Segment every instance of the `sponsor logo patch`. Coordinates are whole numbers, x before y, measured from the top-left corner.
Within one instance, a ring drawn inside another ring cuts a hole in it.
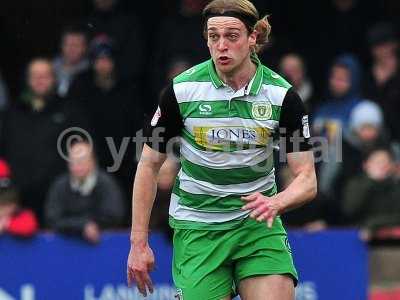
[[[186,71],[185,72],[186,75],[191,75],[196,72],[196,69],[193,67],[191,68]]]
[[[262,127],[244,127],[240,126],[234,127],[198,127],[193,127],[193,131],[196,143],[200,145],[209,149],[222,150],[225,146],[234,145],[267,145],[270,135],[270,130],[266,128]]]
[[[302,117],[303,132],[303,136],[306,138],[310,138],[310,131],[309,126],[308,115],[306,115]]]
[[[200,114],[205,115],[211,115],[212,113],[212,108],[210,104],[200,104],[199,107]]]

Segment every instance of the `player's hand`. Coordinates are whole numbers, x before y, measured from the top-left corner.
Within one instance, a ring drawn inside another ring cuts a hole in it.
[[[153,284],[150,277],[149,273],[153,270],[154,266],[154,255],[152,249],[147,245],[137,245],[139,246],[132,245],[130,251],[128,259],[127,268],[127,275],[128,287],[135,281],[139,290],[141,294],[145,297],[147,296],[147,290],[151,293],[153,293]]]
[[[262,221],[266,221],[269,228],[271,228],[273,224],[275,217],[283,210],[276,196],[271,197],[267,197],[258,192],[245,196],[243,196],[240,198],[248,203],[241,208],[244,210],[251,210],[250,217],[260,222]]]

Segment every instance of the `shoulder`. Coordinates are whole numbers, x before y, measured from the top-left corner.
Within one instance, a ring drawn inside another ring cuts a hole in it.
[[[263,77],[263,81],[262,83],[266,85],[270,85],[279,87],[283,88],[287,90],[291,88],[291,84],[285,79],[280,75],[267,67],[264,65],[262,65]]]
[[[96,189],[98,192],[106,194],[110,193],[113,195],[121,194],[122,193],[120,184],[117,181],[114,176],[102,170],[98,170],[98,176],[97,180]]]
[[[307,112],[303,102],[297,92],[292,87],[288,89],[287,90],[284,97],[282,101],[281,110],[281,117],[283,117],[292,121],[304,118],[307,114]],[[308,118],[307,116],[307,120],[308,122]]]
[[[262,69],[261,84],[261,90],[264,95],[275,105],[282,106],[283,102],[291,88],[291,85],[281,76],[267,67],[262,64],[261,71]]]
[[[60,189],[69,186],[69,175],[67,173],[63,173],[65,174],[60,175],[54,180],[52,185],[51,188],[54,189]]]
[[[200,92],[208,91],[212,85],[212,81],[209,69],[212,65],[209,60],[201,63],[190,68],[177,76],[173,80],[173,90],[177,99],[178,103],[191,99],[194,97],[199,96],[197,92],[202,91]]]
[[[102,170],[99,170],[98,173],[98,183],[104,186],[104,185],[111,186],[118,186],[117,182],[116,181],[113,176],[107,173]]]
[[[210,81],[209,69],[210,61],[208,60],[203,62],[192,67],[176,76],[173,80],[173,85],[185,82],[201,82]]]

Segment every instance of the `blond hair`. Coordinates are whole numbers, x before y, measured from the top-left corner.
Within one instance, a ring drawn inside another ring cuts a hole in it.
[[[248,17],[253,18],[257,21],[253,26],[249,27],[249,24],[245,24],[248,30],[250,34],[256,30],[257,34],[256,44],[253,50],[257,53],[261,51],[263,47],[267,44],[271,30],[271,26],[268,20],[268,14],[260,19],[259,14],[257,10],[253,4],[248,0],[213,0],[204,8],[203,12],[203,16],[206,16],[210,14],[223,14],[227,12],[232,12]],[[207,20],[205,20],[204,33],[205,38],[207,38]]]

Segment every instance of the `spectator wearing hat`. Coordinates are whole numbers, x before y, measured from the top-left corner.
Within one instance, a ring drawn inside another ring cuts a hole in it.
[[[375,103],[368,100],[364,100],[354,107],[355,108],[351,111],[349,124],[350,130],[349,136],[343,140],[342,151],[342,158],[343,162],[340,164],[340,168],[336,177],[334,189],[335,189],[340,193],[351,177],[362,172],[362,163],[364,155],[379,144],[389,144],[389,140],[386,129],[382,109]]]
[[[85,71],[89,68],[89,61],[87,57],[87,33],[77,26],[72,26],[64,30],[61,39],[61,46],[60,44],[61,51],[60,55],[55,58],[53,63],[54,65],[54,69],[57,81],[57,94],[61,97],[66,97],[72,81],[79,74]]]
[[[334,141],[340,129],[345,135],[349,129],[349,119],[350,113],[356,104],[360,102],[361,98],[361,67],[357,58],[349,54],[338,56],[331,67],[328,83],[327,96],[325,100],[321,101],[320,105],[316,107],[313,119],[313,128],[316,134],[324,134],[330,141]]]
[[[384,122],[382,110],[376,103],[368,100],[363,100],[351,110],[349,118],[349,132],[342,141],[341,149],[341,162],[329,162],[327,163],[335,166],[330,169],[335,171],[331,175],[331,180],[327,184],[329,187],[329,192],[325,193],[326,210],[329,214],[328,218],[330,222],[347,223],[346,217],[341,210],[341,201],[343,198],[343,191],[349,180],[356,175],[363,171],[362,166],[363,158],[365,154],[378,145],[383,144],[389,144]]]
[[[400,122],[398,122],[398,113],[400,110],[400,63],[398,54],[399,48],[399,43],[397,33],[391,24],[387,23],[379,23],[372,28],[368,33],[368,40],[370,51],[372,58],[372,63],[364,87],[364,92],[366,97],[375,101],[382,107],[387,124],[392,138],[400,141]]]
[[[35,234],[38,229],[38,223],[32,210],[24,209],[19,206],[19,200],[18,193],[13,186],[11,179],[10,169],[6,161],[0,159],[0,235],[6,233],[17,236],[24,237],[29,237]]]
[[[328,84],[327,96],[326,100],[321,101],[319,106],[316,106],[312,121],[312,125],[315,135],[324,137],[325,147],[320,151],[316,152],[316,157],[319,161],[318,170],[319,181],[318,179],[320,197],[335,200],[337,195],[333,185],[334,179],[340,165],[339,161],[341,152],[342,137],[347,137],[349,134],[349,119],[351,111],[361,100],[360,95],[361,91],[360,87],[361,79],[361,69],[357,59],[351,55],[342,55],[336,59],[331,68]]]
[[[92,136],[96,145],[98,162],[100,167],[114,173],[123,188],[127,204],[130,198],[130,191],[136,164],[135,155],[135,146],[132,139],[142,127],[143,119],[143,113],[140,95],[131,82],[121,79],[115,63],[114,54],[113,42],[108,36],[102,35],[93,40],[91,46],[91,50],[92,68],[87,72],[79,76],[72,86],[70,96],[71,100],[76,101],[83,105],[94,129]],[[116,161],[116,151],[120,151],[122,149],[120,161]]]
[[[112,228],[121,225],[124,212],[124,205],[120,189],[118,185],[111,176],[100,169],[97,165],[93,151],[93,146],[87,141],[82,140],[73,144],[69,150],[68,162],[69,172],[60,176],[53,184],[50,189],[46,205],[46,217],[50,228],[62,233],[80,235],[88,241],[96,244],[100,239],[101,229]]]
[[[92,38],[105,34],[113,39],[114,43],[114,47],[115,53],[114,58],[114,62],[118,69],[121,79],[130,81],[136,83],[143,78],[143,69],[146,59],[146,50],[142,27],[140,22],[137,16],[131,14],[127,14],[126,11],[122,11],[118,8],[119,0],[92,0],[94,10],[85,21],[89,28],[89,32]]]

